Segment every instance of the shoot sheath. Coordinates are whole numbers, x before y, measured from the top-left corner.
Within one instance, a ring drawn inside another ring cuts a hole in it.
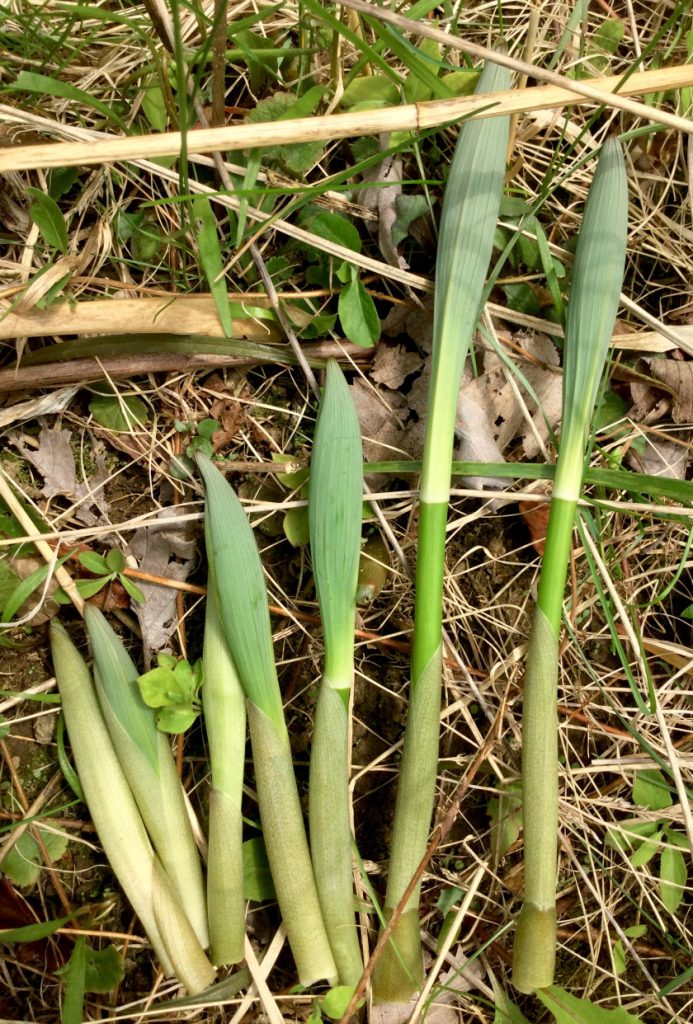
[[[245,758],[246,724],[245,697],[223,633],[216,606],[215,588],[210,577],[207,597],[203,654],[204,680],[202,691],[205,726],[209,743],[211,776],[207,876],[207,903],[212,959],[216,965],[239,963],[244,957],[245,923],[245,903],[243,891],[242,830],[241,800]]]

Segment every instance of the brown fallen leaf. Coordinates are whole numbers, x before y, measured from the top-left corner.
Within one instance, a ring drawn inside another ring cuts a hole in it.
[[[543,556],[544,552],[550,511],[550,501],[534,502],[519,500],[518,505],[519,511],[524,520],[529,532],[532,544],[539,555]]]
[[[652,380],[648,383],[635,381],[631,383],[631,393],[635,404],[629,414],[634,421],[651,423],[671,412],[674,422],[678,424],[693,424],[693,362],[663,358],[642,358],[636,365],[636,371],[647,374]]]
[[[77,488],[77,481],[75,459],[70,445],[71,431],[65,429],[55,430],[43,425],[40,431],[38,448],[34,449],[27,444],[19,433],[13,432],[10,436],[10,441],[20,452],[23,458],[38,470],[44,481],[40,493],[47,499],[60,495],[74,496]]]
[[[186,581],[193,566],[196,550],[196,539],[190,523],[176,523],[179,512],[173,505],[163,509],[154,522],[134,532],[129,545],[130,550],[137,560],[140,569],[154,576],[167,578],[177,581]],[[177,627],[176,590],[138,580],[138,585],[145,596],[145,603],[133,605],[142,634],[145,665],[149,664],[152,654],[162,649]]]
[[[409,351],[402,345],[395,344],[385,341],[381,341],[377,348],[370,374],[371,380],[392,390],[398,390],[409,375],[420,369],[423,364],[423,359],[417,352]]]
[[[627,461],[630,466],[640,472],[650,475],[682,480],[686,479],[687,471],[689,466],[693,460],[693,451],[689,445],[676,443],[659,437],[645,434],[646,446],[644,452],[629,451]]]

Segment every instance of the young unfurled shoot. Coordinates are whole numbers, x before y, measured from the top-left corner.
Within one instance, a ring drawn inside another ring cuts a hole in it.
[[[564,346],[563,404],[560,442],[547,533],[525,670],[522,734],[522,787],[524,842],[525,894],[517,925],[513,955],[513,985],[524,993],[553,984],[556,943],[556,894],[558,811],[557,692],[560,623],[575,515],[584,475],[585,449],[599,384],[607,357],[622,285],[627,239],[627,178],[620,144],[613,138],[604,145],[588,196],[576,251]]]
[[[293,768],[292,756],[275,666],[267,596],[262,564],[251,526],[234,491],[209,460],[200,451],[195,456],[204,480],[206,493],[205,532],[208,557],[222,629],[246,696],[258,800],[266,848],[279,904],[302,985],[324,978],[334,981],[337,974],[318,899]]]
[[[309,521],[311,558],[324,634],[325,656],[323,675],[317,703],[310,766],[309,811],[311,852],[322,913],[342,985],[356,985],[363,969],[355,923],[353,883],[352,836],[349,803],[349,718],[354,669],[355,606],[360,554],[363,500],[363,462],[359,421],[348,387],[336,361],[328,362],[326,385],[320,406],[312,449],[309,489]]]
[[[106,726],[87,665],[58,620],[53,618],[50,625],[51,651],[67,729],[82,790],[103,849],[114,872],[139,919],[167,975],[175,974],[192,995],[212,984],[215,972],[207,959],[166,873],[153,849],[138,808]]]
[[[480,312],[483,290],[491,255],[503,184],[509,125],[506,116],[468,122],[461,130],[445,190],[437,255],[432,364],[421,483],[410,698],[395,815],[385,908],[387,918],[399,904],[425,852],[433,809],[438,757],[442,659],[442,610],[446,520],[449,499],[456,407],[462,371]],[[422,983],[422,957],[418,906],[420,886],[416,886],[374,971],[374,994],[379,1001],[407,1001]],[[489,63],[480,77],[477,92],[494,92],[509,88],[509,73],[504,69]]]
[[[100,611],[91,605],[85,605],[85,621],[92,645],[96,688],[104,719],[112,742],[158,856],[203,948],[209,945],[206,905],[201,865],[168,737],[157,728],[155,711],[144,703],[137,682],[139,674],[124,645]]]

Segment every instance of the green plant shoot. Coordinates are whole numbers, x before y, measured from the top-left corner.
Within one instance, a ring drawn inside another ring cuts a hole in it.
[[[117,756],[99,706],[91,676],[85,662],[56,618],[50,623],[50,638],[53,661],[72,750],[85,798],[101,844],[112,868],[148,936],[166,974],[178,976],[190,993],[197,993],[213,982],[214,973],[158,859],[153,850],[131,790]]]
[[[267,596],[261,560],[253,532],[235,492],[205,455],[199,451],[195,456],[204,480],[206,493],[205,524],[206,545],[221,623],[246,697],[259,806],[265,842],[277,896],[301,983],[306,985],[323,978],[334,981],[337,973],[319,904],[293,768],[292,755],[275,666]]]
[[[309,814],[311,851],[322,912],[342,985],[356,986],[363,969],[354,917],[352,838],[349,807],[349,709],[353,683],[355,606],[360,554],[363,500],[363,462],[359,421],[345,380],[336,362],[330,360],[313,443],[309,490],[309,522],[311,558],[324,633],[325,653],[324,670],[317,704],[310,767]]]
[[[446,528],[457,399],[462,371],[480,311],[483,290],[491,254],[503,183],[508,136],[508,118],[500,117],[466,123],[460,132],[445,192],[437,257],[432,369],[421,481],[415,608],[410,697],[396,807],[385,907],[387,918],[399,904],[425,852],[433,808],[437,772],[442,664],[442,607]],[[374,995],[380,1001],[406,1002],[422,983],[422,962],[418,910],[420,886],[416,886],[374,971]],[[477,92],[494,92],[509,88],[509,75],[505,69],[489,64],[480,77]]]
[[[606,361],[622,285],[627,239],[627,182],[622,150],[616,138],[604,144],[587,200],[577,247],[565,333],[562,422],[560,443],[545,546],[527,655],[524,687],[522,769],[525,893],[516,931],[513,955],[513,985],[523,993],[545,988],[553,983],[556,945],[556,892],[558,812],[557,691],[560,625],[575,514],[583,482],[586,445],[599,384]]]
[[[155,711],[143,702],[137,683],[138,672],[123,644],[100,611],[89,604],[85,606],[85,620],[93,648],[95,684],[104,719],[120,763],[133,793],[146,827],[159,858],[202,946],[206,948],[209,943],[205,897],[201,866],[168,738],[156,727]]]

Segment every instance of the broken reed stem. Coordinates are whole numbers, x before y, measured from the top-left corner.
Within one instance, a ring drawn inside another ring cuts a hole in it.
[[[403,130],[421,130],[468,118],[487,118],[580,104],[606,104],[687,133],[693,133],[693,121],[628,99],[630,96],[693,86],[693,65],[689,64],[634,73],[624,81],[622,76],[607,76],[567,83],[561,76],[521,62],[495,56],[496,60],[533,76],[561,83],[386,108],[297,119],[196,130],[187,133],[188,153],[210,153],[319,140],[331,140]],[[41,144],[8,148],[0,151],[0,171],[36,169],[79,165],[83,166],[179,155],[183,136],[178,131],[129,137],[98,138],[88,141]],[[21,113],[4,106],[0,111],[0,122],[12,123]],[[454,37],[440,33],[447,47],[455,44]],[[407,19],[409,30],[418,30],[422,28]],[[385,12],[371,9],[367,11],[382,16]],[[463,46],[471,52],[471,43]],[[487,55],[492,52],[479,47]]]
[[[59,302],[42,311],[36,308],[26,312],[10,311],[11,302],[0,302],[0,339],[61,334],[103,333],[112,335],[115,327],[120,334],[132,333],[224,336],[212,295],[183,295],[171,294],[167,296],[136,298],[98,299],[73,303]],[[281,339],[281,334],[273,320],[233,317],[233,337],[271,344]],[[247,299],[242,295],[229,292],[229,301],[233,303],[247,303]],[[263,305],[254,300],[253,305]]]

